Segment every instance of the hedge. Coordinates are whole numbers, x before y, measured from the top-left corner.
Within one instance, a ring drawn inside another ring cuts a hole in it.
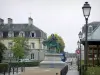
[[[0,63],[0,73],[5,71],[6,73],[8,70],[9,65],[11,67],[30,67],[39,66],[39,62],[35,61],[37,62],[12,62],[8,64],[9,63]]]
[[[40,65],[39,64],[39,62],[12,62],[14,63],[10,63],[11,67],[32,67]]]

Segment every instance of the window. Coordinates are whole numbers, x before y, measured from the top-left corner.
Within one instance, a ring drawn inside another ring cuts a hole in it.
[[[34,59],[34,53],[31,54],[31,59]]]
[[[17,31],[14,32],[14,37],[17,37],[19,34],[19,32]]]
[[[32,33],[31,36],[34,37],[34,33]]]
[[[3,33],[3,38],[7,38],[8,37],[8,33],[9,32],[5,31]]]
[[[31,47],[32,49],[35,48],[35,43],[31,43]]]
[[[90,34],[93,30],[93,27],[90,25],[89,24],[88,31]]]
[[[33,37],[37,36],[36,35],[34,31],[32,31],[31,33],[30,31],[30,36]]]
[[[25,35],[25,34],[22,30],[19,34],[19,36],[24,37]]]
[[[1,31],[0,33],[0,37],[3,37],[3,33]]]
[[[13,37],[14,35],[15,34],[11,31],[8,32],[8,37]]]
[[[11,49],[12,45],[12,42],[9,42],[8,44],[8,48]]]

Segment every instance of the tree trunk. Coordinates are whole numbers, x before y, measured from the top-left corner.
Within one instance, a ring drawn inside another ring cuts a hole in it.
[[[3,58],[1,52],[0,55],[0,63],[1,63]]]
[[[1,58],[0,60],[0,64],[2,62]]]

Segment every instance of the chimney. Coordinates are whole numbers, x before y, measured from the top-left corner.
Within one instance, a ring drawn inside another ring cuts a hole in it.
[[[8,25],[12,24],[13,20],[10,18],[8,18]]]
[[[0,25],[3,24],[4,24],[4,20],[0,18]]]
[[[28,19],[29,23],[29,25],[33,25],[33,20],[30,16]]]

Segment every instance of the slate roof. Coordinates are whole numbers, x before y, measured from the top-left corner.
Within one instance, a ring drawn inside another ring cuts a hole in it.
[[[100,25],[100,22],[92,22],[87,25],[89,26],[90,25],[93,27],[93,31],[89,34],[88,33],[88,37],[93,35],[93,34]],[[85,33],[85,24],[82,28],[82,33]],[[100,41],[95,39],[93,39],[95,40],[91,39],[86,39],[89,41]],[[85,37],[83,37],[82,41],[85,41]]]
[[[88,26],[91,25],[93,27],[93,31],[100,26],[100,22],[97,22],[95,21],[90,23],[89,22]],[[82,33],[86,32],[85,31],[85,24],[82,28]]]
[[[40,36],[41,35],[42,38],[47,38],[46,33],[37,27],[33,25],[28,25],[27,23],[26,24],[10,24],[9,26],[8,24],[2,24],[2,25],[0,25],[0,30],[1,32],[4,32],[4,31],[36,31],[36,33],[38,33],[37,35],[39,35]],[[42,35],[41,34],[42,34]]]
[[[6,24],[4,25],[0,25],[0,31],[7,31],[11,30],[16,31],[27,31],[38,30],[42,30],[33,25],[23,24],[12,24],[10,25]]]

